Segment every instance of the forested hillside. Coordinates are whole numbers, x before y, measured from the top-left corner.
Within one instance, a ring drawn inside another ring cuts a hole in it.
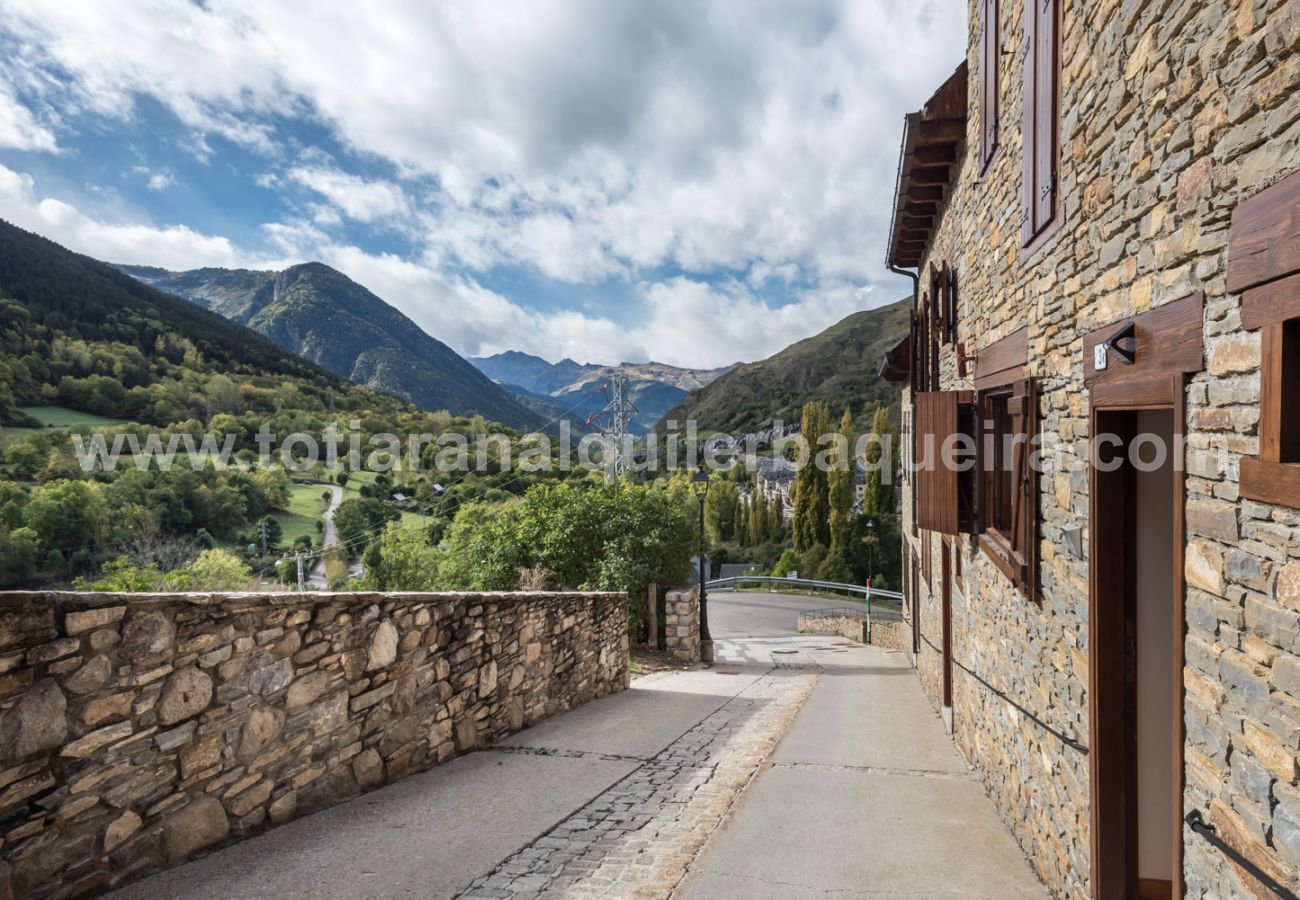
[[[700,429],[734,434],[758,431],[778,419],[788,424],[798,422],[805,402],[820,401],[835,413],[850,408],[861,431],[866,429],[868,417],[877,405],[894,406],[898,401],[898,390],[877,378],[884,353],[908,334],[909,300],[853,314],[819,334],[798,342],[762,361],[738,366],[699,390],[694,391],[665,413],[655,431],[662,431],[664,420],[676,420],[679,424],[694,419]]]
[[[430,411],[446,409],[457,415],[478,414],[522,430],[540,429],[546,420],[518,402],[447,345],[426,333],[413,321],[360,284],[322,263],[307,263],[276,272],[208,268],[182,272],[135,266],[121,266],[121,270],[160,290],[179,296],[250,328],[295,353],[357,383],[398,396]]]
[[[279,541],[310,547],[321,539],[315,524],[323,509],[320,485],[293,483],[277,452],[269,466],[259,463],[255,438],[262,427],[282,440],[294,431],[320,437],[332,423],[344,429],[356,421],[362,446],[375,433],[440,435],[451,430],[472,434],[490,430],[488,422],[422,411],[398,399],[349,382],[208,311],[148,287],[110,267],[0,221],[0,473],[0,586],[28,583],[35,577],[80,575],[122,548],[165,565],[179,541],[190,547],[262,543],[272,556]],[[115,468],[81,466],[74,442],[93,433],[111,445],[116,437],[200,440],[204,435],[231,436],[231,466],[189,465],[184,450],[171,468],[137,468],[125,459]],[[438,495],[449,517],[459,502],[486,495],[501,498],[526,489],[529,479],[508,483],[490,465],[444,496],[433,477],[402,472],[386,477],[353,475],[348,496],[387,498],[386,485],[399,487],[420,504]],[[319,465],[295,475],[298,481],[333,477]],[[345,460],[355,470],[363,460]]]

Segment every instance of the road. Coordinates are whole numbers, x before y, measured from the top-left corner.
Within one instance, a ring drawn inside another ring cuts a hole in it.
[[[625,690],[537,724],[498,743],[137,883],[114,895],[121,900],[244,898],[335,900],[362,898],[642,897],[756,900],[853,895],[963,897],[1015,899],[1047,897],[923,694],[905,655],[853,644],[839,637],[794,634],[799,611],[837,605],[823,598],[720,592],[710,602],[718,665],[644,676]]]
[[[344,499],[344,489],[338,485],[331,484],[327,486],[331,493],[331,502],[324,514],[323,548],[327,549],[338,543],[338,537],[333,518],[335,512]],[[317,561],[311,571],[307,581],[307,586],[313,590],[326,590],[328,586],[325,569],[325,562],[323,554]]]
[[[864,609],[863,603],[846,600],[834,600],[816,596],[802,596],[760,592],[725,592],[710,593],[708,597],[708,612],[711,635],[716,639],[744,639],[788,636],[796,632],[798,613],[835,607],[845,607],[857,610]]]

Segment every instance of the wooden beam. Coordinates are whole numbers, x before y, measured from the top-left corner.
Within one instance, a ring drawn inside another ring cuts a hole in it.
[[[925,202],[937,202],[943,200],[945,191],[944,186],[923,186],[910,184],[904,196],[906,201]]]
[[[1229,256],[1227,270],[1227,290],[1236,293],[1292,273],[1300,269],[1300,187],[1300,171],[1239,204],[1232,214],[1229,238]]]
[[[936,120],[922,120],[918,132],[918,146],[924,146],[944,144],[956,145],[966,137],[966,119],[951,118]]]
[[[950,164],[956,161],[956,147],[952,145],[942,145],[940,146],[920,146],[915,149],[913,155],[915,165],[929,166],[943,164]]]
[[[950,182],[950,167],[946,164],[927,166],[921,165],[914,166],[908,178],[909,185],[928,186],[936,185],[945,186]]]
[[[1259,329],[1295,318],[1300,318],[1300,273],[1244,291],[1241,302],[1242,327],[1248,330]],[[1292,263],[1300,266],[1300,261]]]

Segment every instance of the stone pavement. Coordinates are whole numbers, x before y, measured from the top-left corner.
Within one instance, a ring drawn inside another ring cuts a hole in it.
[[[902,656],[850,645],[839,637],[793,636],[798,609],[826,601],[763,595],[718,595],[710,604],[716,633],[734,636],[719,643],[717,667],[641,678],[629,690],[556,717],[500,743],[119,891],[120,897],[669,897],[788,897],[823,893],[931,893],[937,896],[1026,897],[1044,895],[928,706]]]

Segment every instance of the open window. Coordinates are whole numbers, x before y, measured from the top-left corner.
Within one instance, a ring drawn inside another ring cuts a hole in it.
[[[1262,502],[1300,509],[1300,416],[1295,415],[1300,406],[1300,252],[1300,173],[1296,173],[1240,204],[1233,213],[1229,238],[1228,291],[1242,293],[1241,318],[1243,328],[1261,331],[1259,454],[1241,459],[1240,488],[1242,496]]]
[[[978,536],[980,548],[1008,578],[1031,598],[1037,595],[1038,500],[1037,466],[1038,398],[1034,379],[1027,378],[979,392],[980,434],[983,457],[980,474]]]
[[[1039,510],[1037,461],[1039,404],[1036,381],[1023,375],[1027,347],[1023,330],[985,349],[976,361],[980,371],[975,391],[931,391],[914,395],[912,462],[916,525],[922,530],[948,535],[968,534],[976,537],[980,549],[1028,597],[1037,599]]]

